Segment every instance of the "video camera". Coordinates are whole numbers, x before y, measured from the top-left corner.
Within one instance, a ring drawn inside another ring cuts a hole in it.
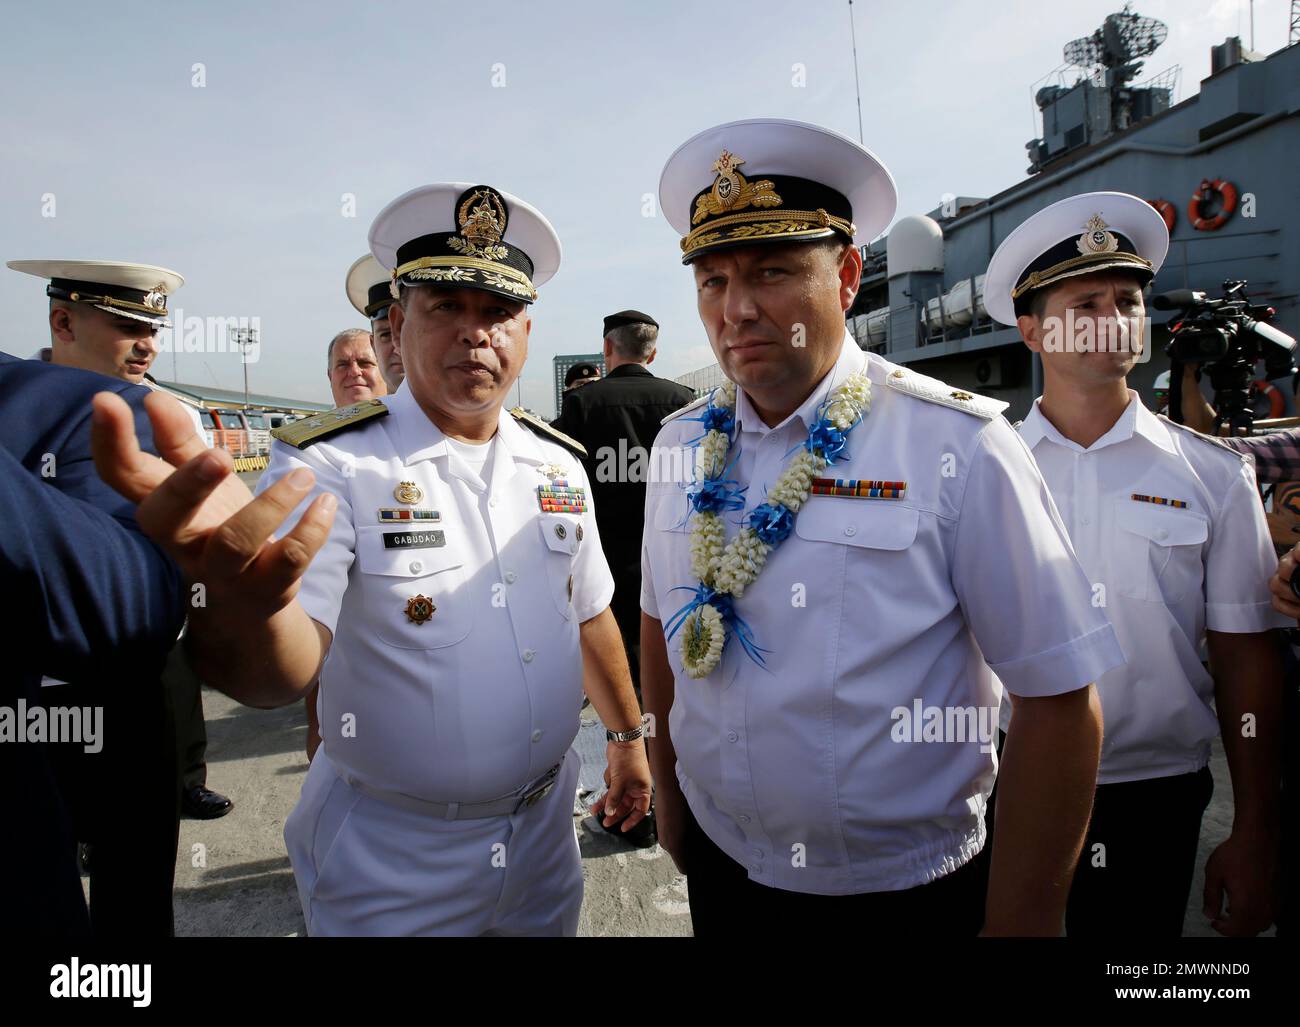
[[[1164,351],[1171,361],[1170,414],[1176,420],[1181,420],[1180,390],[1176,383],[1181,381],[1183,363],[1201,364],[1209,375],[1214,389],[1215,430],[1226,423],[1235,435],[1237,428],[1251,429],[1254,414],[1250,395],[1256,362],[1264,360],[1266,381],[1294,374],[1295,339],[1266,322],[1276,313],[1271,307],[1250,303],[1245,280],[1225,281],[1222,299],[1209,299],[1204,291],[1176,290],[1154,296],[1151,303],[1155,309],[1181,311],[1170,327],[1171,338]]]

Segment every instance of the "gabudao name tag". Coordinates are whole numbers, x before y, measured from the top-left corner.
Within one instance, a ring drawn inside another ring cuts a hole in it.
[[[426,548],[433,548],[445,546],[445,539],[444,532],[440,530],[432,531],[386,532],[383,535],[385,549]]]

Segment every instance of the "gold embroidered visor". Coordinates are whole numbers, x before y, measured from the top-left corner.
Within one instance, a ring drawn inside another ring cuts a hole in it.
[[[809,241],[829,237],[837,233],[852,242],[856,231],[848,198],[833,188],[801,177],[784,175],[743,175],[738,169],[745,159],[724,149],[712,166],[716,176],[711,186],[694,196],[691,212],[691,231],[680,240],[684,264],[707,252],[728,247],[766,242]]]
[[[504,240],[510,215],[502,194],[488,186],[474,186],[460,195],[455,204],[457,224],[454,228],[421,236],[397,248],[393,280],[405,284],[439,284],[480,289],[529,303],[537,299],[537,293],[532,281],[533,261],[526,252]]]
[[[1153,262],[1140,256],[1133,241],[1121,233],[1112,231],[1100,215],[1094,214],[1083,228],[1082,234],[1069,237],[1044,252],[1026,267],[1011,293],[1012,299],[1019,302],[1031,292],[1068,278],[1110,270],[1133,271],[1145,286],[1155,275]]]

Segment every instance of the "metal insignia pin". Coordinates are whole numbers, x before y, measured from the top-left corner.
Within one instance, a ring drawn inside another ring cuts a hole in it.
[[[567,469],[556,464],[549,463],[539,468],[539,472],[549,479],[553,481],[559,478],[564,478],[567,474]]]
[[[582,542],[584,535],[583,526],[580,524],[578,524],[575,529],[575,534],[577,541]]]
[[[558,538],[562,540],[567,537],[567,532],[565,526],[562,524],[557,523],[555,526],[555,533]]]
[[[417,504],[423,499],[423,492],[415,483],[407,481],[401,481],[394,491],[394,498],[399,502],[410,505]]]
[[[407,600],[405,612],[409,620],[416,624],[422,624],[430,620],[436,608],[432,600],[419,594]]]

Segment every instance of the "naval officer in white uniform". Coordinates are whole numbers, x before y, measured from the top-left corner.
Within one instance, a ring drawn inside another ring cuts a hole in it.
[[[660,184],[661,208],[682,237],[683,262],[691,265],[700,315],[733,393],[720,390],[668,419],[656,442],[657,478],[648,487],[643,565],[642,688],[656,730],[650,740],[660,838],[687,877],[697,935],[810,932],[852,916],[886,934],[1060,933],[1067,885],[1085,829],[1102,732],[1092,681],[1123,659],[1112,628],[1089,601],[1089,588],[1033,460],[1000,413],[1004,406],[861,352],[842,323],[857,291],[863,245],[888,226],[897,204],[894,183],[882,163],[857,144],[817,126],[760,119],[723,125],[689,139],[667,162]],[[997,695],[991,665],[1023,709],[1003,762],[1004,815],[993,850],[988,920],[984,924],[984,807],[994,779]],[[698,455],[700,478],[670,481],[681,446]],[[709,512],[720,518],[725,539],[696,536]],[[790,467],[813,453],[824,456],[792,483]]]
[[[293,700],[321,669],[321,746],[284,833],[310,935],[574,935],[583,879],[571,816],[579,762],[573,749],[584,687],[611,733],[605,822],[635,826],[649,810],[650,783],[637,707],[618,630],[608,606],[614,586],[602,553],[578,445],[522,411],[501,410],[526,358],[532,300],[559,263],[559,243],[548,221],[530,205],[488,186],[446,182],[413,190],[384,208],[370,230],[372,253],[393,275],[400,295],[390,312],[407,376],[399,392],[278,429],[272,460],[252,504],[226,477],[187,527],[204,464],[183,466],[141,504],[142,516],[184,560],[190,577],[207,583],[208,616],[193,619],[194,645],[208,681],[232,683],[236,696],[271,706]],[[264,541],[294,507],[283,540]],[[239,683],[254,682],[257,692],[240,696]]]
[[[1042,357],[1044,391],[1018,429],[1049,485],[1100,607],[1108,614],[1129,661],[1096,681],[1104,715],[1104,737],[1093,816],[1068,903],[1067,933],[1073,936],[1180,936],[1193,877],[1201,822],[1214,786],[1208,766],[1212,739],[1222,731],[1235,802],[1233,831],[1208,859],[1203,907],[1207,918],[1223,935],[1254,935],[1271,924],[1277,856],[1281,678],[1275,629],[1291,623],[1271,609],[1268,581],[1277,563],[1251,465],[1246,458],[1170,420],[1151,414],[1125,380],[1144,350],[1144,288],[1159,270],[1170,243],[1165,221],[1145,200],[1123,193],[1095,191],[1054,202],[1015,228],[997,250],[988,269],[984,301],[995,320],[1017,325],[1030,349]],[[1208,641],[1209,670],[1201,663],[1201,646]]]

